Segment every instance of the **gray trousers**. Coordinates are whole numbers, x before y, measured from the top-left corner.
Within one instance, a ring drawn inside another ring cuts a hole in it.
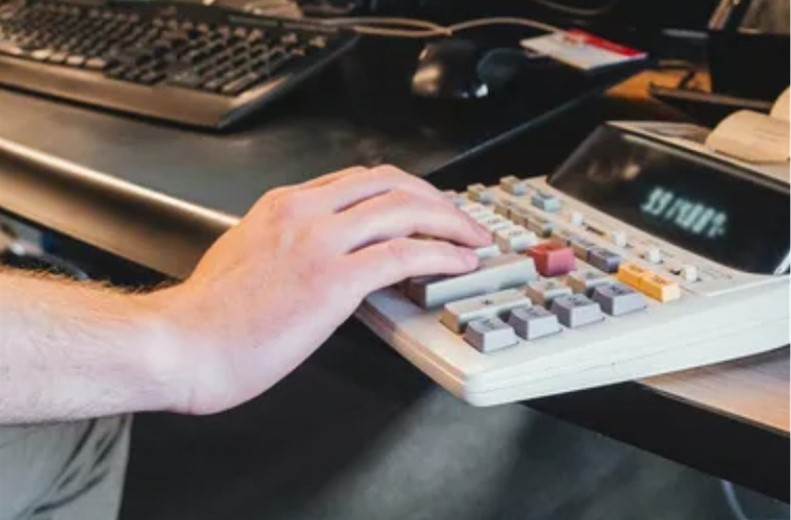
[[[113,520],[118,515],[129,446],[131,415],[45,425],[15,426],[0,426],[0,520]]]

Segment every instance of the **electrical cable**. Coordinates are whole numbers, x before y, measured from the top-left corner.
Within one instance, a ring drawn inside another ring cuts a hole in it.
[[[533,2],[544,7],[566,14],[575,16],[592,17],[600,16],[606,14],[612,10],[616,5],[620,3],[620,0],[611,0],[605,3],[600,6],[591,8],[577,7],[549,0],[533,0]]]
[[[365,35],[421,39],[439,36],[451,36],[456,33],[477,28],[495,25],[511,25],[528,27],[552,33],[557,32],[563,32],[562,28],[527,18],[515,17],[493,17],[473,19],[446,26],[425,20],[399,17],[346,17],[328,19],[306,18],[293,19],[297,23],[311,23],[322,26],[341,27]],[[244,9],[248,10],[257,8],[254,1],[246,5]]]

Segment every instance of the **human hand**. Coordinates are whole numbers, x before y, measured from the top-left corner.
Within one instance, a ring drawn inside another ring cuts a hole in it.
[[[344,170],[298,185],[271,190],[260,199],[240,223],[227,232],[211,247],[188,280],[177,286],[147,296],[164,319],[179,346],[173,359],[174,411],[202,414],[224,410],[259,395],[299,365],[352,313],[369,293],[410,277],[432,274],[455,274],[470,271],[479,263],[472,248],[490,244],[491,234],[459,210],[430,184],[389,165],[370,169],[360,167]]]

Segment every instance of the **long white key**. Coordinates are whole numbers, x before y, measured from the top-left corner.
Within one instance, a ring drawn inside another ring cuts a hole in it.
[[[426,308],[432,308],[453,301],[523,285],[539,278],[533,260],[527,256],[511,253],[481,260],[478,270],[456,276],[437,276],[421,277],[410,280],[407,285],[407,295],[420,306]]]
[[[453,332],[459,333],[463,332],[467,324],[473,320],[501,316],[514,308],[531,305],[531,301],[521,290],[509,289],[499,292],[465,299],[446,304],[440,317],[440,321]]]

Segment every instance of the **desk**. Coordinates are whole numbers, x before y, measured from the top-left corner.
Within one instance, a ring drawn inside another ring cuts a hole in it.
[[[322,117],[295,109],[302,136],[308,131],[330,152],[307,164],[313,142],[298,137],[281,112],[260,127],[225,136],[197,134],[119,118],[0,90],[3,113],[0,129],[0,208],[84,241],[175,278],[186,276],[205,248],[232,222],[228,214],[241,214],[264,189],[357,162],[387,160],[432,177],[439,186],[459,188],[471,180],[492,182],[502,174],[526,171],[525,156],[531,157],[530,173],[543,174],[601,120],[630,117],[680,117],[665,108],[641,101],[622,94],[635,88],[621,85],[598,103],[589,104],[552,121],[552,132],[532,133],[529,142],[519,139],[531,126],[518,123],[519,117],[541,122],[597,92],[596,85],[577,92],[565,91],[552,106],[519,112],[517,119],[486,127],[482,134],[462,136],[425,131],[393,146],[385,129]],[[786,500],[788,496],[788,350],[761,359],[684,373],[529,404]],[[728,385],[739,399],[710,389]],[[642,410],[642,417],[622,417],[622,411]],[[533,158],[550,137],[554,145]],[[703,437],[689,434],[704,423]],[[757,460],[760,471],[746,471]],[[671,425],[666,421],[680,419],[687,424]],[[501,140],[499,148],[483,146]],[[470,146],[478,157],[465,152]],[[733,446],[723,439],[737,439]],[[412,129],[424,128],[412,121]],[[48,139],[39,137],[44,128]],[[710,443],[712,434],[720,439]]]

